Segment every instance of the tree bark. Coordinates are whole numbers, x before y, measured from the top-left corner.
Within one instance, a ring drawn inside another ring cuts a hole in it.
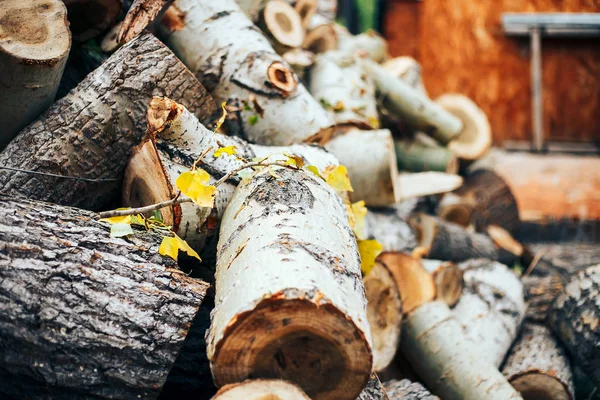
[[[371,271],[363,279],[366,292],[367,304],[367,318],[369,322],[373,345],[373,370],[377,372],[385,369],[393,360],[399,344],[401,330],[402,312],[402,305],[400,293],[392,275],[386,266],[379,261],[376,261],[375,265]]]
[[[336,31],[337,39],[338,49],[346,53],[361,53],[377,63],[381,63],[389,57],[387,49],[387,41],[378,33],[372,30],[357,35],[353,35],[345,28],[336,24],[334,27]]]
[[[336,125],[353,126],[364,129],[378,129],[379,121],[375,96],[375,87],[371,78],[365,74],[362,60],[355,55],[340,51],[328,51],[317,56],[314,65],[311,70],[309,90],[327,112]]]
[[[403,322],[401,345],[401,350],[414,369],[432,391],[445,399],[454,400],[495,400],[522,399],[498,370],[495,366],[485,360],[477,350],[473,348],[465,338],[463,327],[453,314],[446,304],[440,301],[434,301],[425,304],[411,312]]]
[[[434,147],[423,144],[415,140],[394,140],[397,159],[397,166],[400,171],[418,172],[431,171],[445,172],[451,174],[458,174],[458,161],[455,155],[451,151],[444,147],[438,146]]]
[[[28,200],[14,201],[2,196],[0,200],[4,214],[0,230],[0,345],[2,349],[0,368],[0,392],[7,398],[51,398],[55,399],[110,398],[131,399],[157,397],[165,381],[208,287],[206,283],[188,277],[176,268],[176,262],[157,253],[161,235],[150,233],[137,233],[127,239],[109,237],[109,224],[96,221],[97,216],[91,212]]]
[[[131,3],[128,8],[128,11],[125,17],[117,39],[120,44],[128,42],[139,35],[156,17],[161,11],[171,0],[125,0]]]
[[[0,190],[7,193],[95,210],[110,206],[118,194],[124,171],[134,147],[138,145],[146,133],[145,113],[153,95],[161,95],[176,98],[204,121],[212,121],[216,108],[211,98],[193,76],[166,47],[150,34],[144,34],[116,52],[67,96],[57,102],[37,121],[25,129],[0,155],[0,165],[17,168],[98,180],[93,182],[29,174],[29,173],[0,170]]]
[[[122,0],[64,0],[68,13],[69,27],[73,35],[73,39],[77,41],[82,42],[92,39],[108,30],[115,22],[121,11],[123,5]]]
[[[242,382],[229,384],[221,388],[211,400],[236,400],[240,399],[251,400],[279,399],[300,400],[311,400],[298,386],[283,380],[253,379],[255,380],[247,380]]]
[[[441,300],[446,303],[449,307],[453,307],[460,299],[463,289],[464,283],[462,270],[455,264],[451,262],[446,262],[438,260],[426,259],[421,259],[422,266],[432,275],[436,288],[436,299]]]
[[[600,349],[598,345],[600,341],[600,301],[600,264],[587,268],[577,273],[554,302],[549,312],[549,326],[566,347],[575,363],[581,367],[597,385],[600,385]]]
[[[479,259],[469,261],[459,265],[462,270],[465,284],[460,300],[453,310],[455,317],[464,325],[466,340],[473,349],[479,352],[480,357],[496,367],[500,366],[512,344],[516,338],[525,313],[523,286],[518,276],[504,265],[490,260]]]
[[[520,393],[525,400],[571,400],[575,399],[574,395],[573,378],[568,357],[551,333],[549,329],[544,326],[535,324],[525,324],[521,337],[518,342],[514,345],[502,370],[503,374]]]
[[[317,8],[316,13],[332,22],[336,19],[337,9],[338,0],[317,0]]]
[[[553,273],[544,276],[534,275],[524,276],[521,278],[524,286],[525,298],[527,303],[526,318],[527,320],[535,323],[544,324],[546,323],[549,308],[557,297],[563,290],[565,285],[559,275]]]
[[[104,62],[108,59],[109,55],[105,53],[96,47],[85,43],[74,43],[71,47],[65,67],[57,91],[55,99],[57,100],[66,96],[85,79],[85,77],[96,69]]]
[[[504,229],[513,235],[518,232],[520,225],[518,206],[515,198],[506,182],[492,170],[481,169],[469,174],[465,177],[463,185],[452,193],[444,196],[438,208],[438,215],[447,220],[464,226],[473,225],[477,231],[483,232],[488,225],[496,225]]]
[[[371,340],[366,314],[366,302],[360,269],[360,260],[354,235],[350,228],[343,202],[328,185],[312,174],[286,169],[276,169],[277,178],[264,171],[248,181],[240,183],[223,217],[217,253],[216,304],[208,337],[208,354],[215,383],[220,386],[250,377],[276,377],[296,383],[313,399],[355,399],[367,382],[372,366]]]
[[[427,389],[417,382],[412,382],[407,379],[403,379],[401,380],[392,380],[384,383],[384,387],[388,394],[389,400],[439,400],[439,397],[432,395]]]
[[[447,222],[435,217],[421,213],[412,216],[409,221],[416,233],[418,246],[425,249],[424,257],[446,261],[452,261],[459,262],[474,258],[486,258],[494,260],[498,259],[498,253],[491,239],[485,235],[467,231],[459,225]]]
[[[0,116],[0,125],[2,129],[0,136],[0,150],[4,149],[11,140],[24,128],[33,121],[49,107],[54,100],[67,59],[71,43],[71,38],[66,17],[66,9],[63,3],[57,0],[5,0],[0,5],[0,102],[2,109]]]
[[[356,400],[390,400],[385,390],[376,373],[372,373],[367,385],[363,390]]]
[[[294,72],[274,50],[269,42],[240,9],[234,0],[211,1],[177,0],[171,8],[175,7],[183,18],[175,28],[163,18],[161,25],[166,41],[179,57],[198,77],[216,99],[227,104],[232,111],[227,126],[229,133],[259,144],[284,145],[306,141],[332,125],[332,121],[318,103],[298,81]]]
[[[403,118],[406,124],[415,130],[419,130],[433,137],[441,143],[446,144],[459,135],[463,127],[461,120],[450,113],[421,93],[393,75],[381,66],[370,60],[365,60],[366,71],[374,79],[377,90],[383,97],[383,105],[390,113]]]
[[[427,92],[422,81],[421,66],[414,58],[407,56],[403,56],[401,57],[396,57],[386,61],[382,64],[383,68],[389,71],[396,77],[402,80],[412,87],[418,90],[424,95],[428,96]]]
[[[400,204],[395,206],[382,208],[369,208],[365,220],[365,234],[368,238],[377,240],[382,245],[383,251],[392,252],[406,252],[410,253],[417,245],[415,234],[406,219],[409,215],[405,213]]]

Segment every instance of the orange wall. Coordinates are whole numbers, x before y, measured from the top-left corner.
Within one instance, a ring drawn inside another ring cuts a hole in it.
[[[501,30],[501,12],[600,12],[600,0],[424,0],[419,3],[388,1],[384,33],[390,41],[390,50],[393,55],[414,55],[422,63],[425,86],[432,97],[448,92],[464,93],[479,104],[489,117],[497,145],[506,139],[527,140],[531,139],[531,114],[529,48],[529,40],[506,37]],[[544,127],[548,140],[600,141],[600,38],[583,40],[563,39],[544,39],[542,45]]]

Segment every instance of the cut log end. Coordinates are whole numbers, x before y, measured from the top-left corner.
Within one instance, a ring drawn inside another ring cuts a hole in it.
[[[315,13],[317,9],[317,0],[298,0],[295,4],[295,8],[302,21],[302,24],[305,29],[309,26],[311,18]]]
[[[564,385],[555,378],[547,374],[535,371],[530,371],[509,381],[514,388],[519,391],[524,400],[533,400],[537,399],[554,400],[573,400],[564,386]]]
[[[154,96],[147,111],[147,133],[153,136],[165,129],[171,122],[184,112],[185,107],[168,98]]]
[[[377,262],[371,271],[363,280],[365,287],[367,298],[367,316],[371,330],[371,334],[373,342],[373,369],[378,372],[384,369],[392,362],[400,340],[402,314],[402,306],[400,294],[392,276],[385,266],[381,262]]]
[[[74,39],[80,42],[84,42],[97,36],[105,31],[115,22],[121,11],[122,7],[122,0],[63,0],[67,8],[71,31]]]
[[[227,385],[221,388],[211,400],[236,400],[240,399],[251,400],[310,400],[308,396],[298,387],[292,383],[281,380],[256,379]]]
[[[314,299],[286,299],[286,293],[279,293],[262,301],[249,313],[237,317],[227,328],[222,340],[217,344],[213,356],[209,354],[214,380],[218,386],[239,381],[249,377],[264,378],[278,378],[291,381],[299,385],[310,397],[318,400],[356,397],[366,383],[371,370],[371,358],[369,345],[361,331],[339,311],[328,303],[323,303],[322,294],[318,293]]]
[[[470,225],[471,221],[471,214],[472,208],[464,204],[451,204],[439,209],[438,214],[441,218],[449,222],[451,222],[466,228]]]
[[[338,41],[335,29],[329,24],[324,24],[316,27],[308,32],[304,41],[303,48],[316,54],[337,49]]]
[[[296,48],[301,46],[305,39],[305,30],[303,26],[302,19],[298,13],[292,6],[285,2],[280,0],[273,0],[266,3],[262,13],[262,23],[267,31],[273,39],[276,45],[286,48]]]
[[[269,67],[267,71],[268,78],[270,83],[276,88],[281,91],[283,95],[288,95],[295,91],[297,87],[298,83],[296,78],[293,72],[287,66],[280,62],[278,61],[272,63]]]
[[[436,287],[436,298],[444,302],[450,307],[454,306],[459,300],[461,296],[464,284],[462,271],[455,263],[423,259],[421,261],[424,268],[432,274]]]

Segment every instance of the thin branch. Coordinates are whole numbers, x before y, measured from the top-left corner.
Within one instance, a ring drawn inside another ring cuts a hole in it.
[[[37,175],[47,176],[66,179],[70,179],[83,181],[88,182],[110,182],[116,181],[120,180],[116,178],[100,179],[77,177],[65,175],[42,172],[30,170],[11,167],[4,166],[0,166],[0,169],[3,169],[12,171],[32,174]]]

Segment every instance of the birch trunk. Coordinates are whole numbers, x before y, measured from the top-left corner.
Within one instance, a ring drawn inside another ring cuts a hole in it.
[[[491,239],[485,235],[467,231],[459,225],[453,224],[425,214],[420,213],[412,216],[409,221],[416,233],[418,246],[425,249],[424,256],[434,259],[459,262],[474,258],[487,258],[493,260],[498,259],[498,253]]]
[[[63,0],[68,11],[69,27],[73,35],[73,39],[79,42],[84,42],[96,37],[109,29],[115,22],[121,11],[123,5],[121,0]]]
[[[363,390],[356,400],[390,400],[381,382],[376,373],[372,373],[367,385]]]
[[[402,209],[398,206],[381,208],[369,208],[365,220],[365,234],[368,238],[377,240],[382,245],[383,251],[392,252],[411,252],[417,245],[415,234],[407,221]]]
[[[377,90],[383,97],[383,105],[390,113],[402,118],[412,129],[421,131],[433,137],[441,143],[446,144],[459,135],[463,127],[461,120],[456,117],[412,87],[407,84],[373,61],[365,60],[366,69],[370,76],[374,79]]]
[[[428,96],[427,92],[422,81],[421,66],[414,58],[407,56],[403,56],[401,57],[396,57],[386,61],[382,65],[382,67],[392,73],[397,78],[401,79],[409,85],[417,90],[426,96]]]
[[[531,324],[526,324],[519,340],[514,346],[502,370],[503,374],[520,393],[525,400],[571,400],[575,399],[572,374],[568,357],[546,326]]]
[[[439,400],[439,397],[432,395],[427,389],[417,382],[412,382],[407,379],[403,379],[401,380],[392,380],[384,383],[384,387],[388,394],[389,400]]]
[[[277,169],[277,178],[263,171],[251,180],[240,184],[223,216],[217,253],[216,304],[208,337],[208,354],[215,383],[221,385],[252,377],[276,377],[296,383],[313,399],[355,399],[367,382],[372,366],[371,340],[366,314],[366,302],[360,269],[360,260],[354,235],[349,226],[344,205],[335,192],[319,178],[300,171]]]
[[[161,23],[166,42],[178,56],[198,77],[216,99],[227,103],[230,109],[235,111],[230,116],[227,126],[230,134],[244,138],[251,142],[272,145],[286,145],[305,141],[333,124],[326,113],[303,85],[298,83],[295,73],[273,49],[269,42],[240,9],[234,0],[224,0],[216,2],[205,0],[177,0],[173,5],[183,17],[176,29],[170,29],[163,18]]]
[[[402,305],[400,293],[392,275],[386,266],[377,260],[375,265],[371,271],[363,279],[366,292],[367,304],[367,316],[371,330],[370,329],[373,343],[373,370],[377,372],[384,370],[393,360],[399,344],[401,330],[402,312]]]
[[[460,265],[463,272],[465,285],[460,300],[453,310],[456,319],[464,325],[466,339],[469,344],[486,362],[499,367],[517,336],[525,313],[523,286],[518,276],[504,265],[496,262],[481,259],[469,261]]]
[[[145,113],[153,95],[161,95],[175,98],[204,120],[212,121],[216,108],[211,98],[193,76],[166,47],[150,34],[144,34],[116,52],[67,96],[57,102],[37,121],[22,131],[0,155],[0,165],[10,167],[98,180],[90,181],[68,179],[4,170],[0,170],[0,191],[34,199],[38,199],[95,210],[110,206],[118,195],[124,171],[134,147],[138,145],[146,133]]]
[[[387,49],[387,41],[378,33],[372,30],[356,35],[351,34],[344,28],[336,24],[335,28],[337,36],[337,48],[345,53],[360,53],[367,56],[376,63],[380,63],[387,59],[389,56]]]
[[[440,301],[435,301],[424,304],[408,315],[404,322],[401,343],[401,350],[414,369],[432,391],[447,400],[497,400],[522,399],[515,390],[502,375],[495,366],[485,360],[477,350],[473,348],[465,338],[463,327],[453,314],[446,304]]]
[[[575,364],[581,367],[597,385],[600,385],[600,349],[598,345],[600,341],[600,301],[600,264],[587,268],[577,273],[554,302],[549,312],[549,325],[570,353]]]
[[[453,307],[460,299],[463,289],[464,283],[462,270],[455,264],[451,262],[446,262],[438,260],[426,259],[421,259],[422,266],[432,275],[436,288],[436,299],[441,300],[446,303],[449,307]]]
[[[400,171],[420,172],[431,171],[445,172],[451,174],[458,174],[459,165],[457,157],[447,148],[438,146],[434,147],[426,145],[414,140],[394,140],[397,159],[397,166]]]
[[[365,73],[362,61],[359,57],[341,51],[328,51],[317,56],[310,74],[310,84],[309,89],[311,93],[320,103],[337,125],[349,125],[364,129],[378,129],[379,123],[375,93],[375,87],[371,78]]]
[[[175,261],[157,254],[160,238],[159,234],[138,232],[128,239],[110,237],[110,225],[98,221],[95,213],[46,203],[25,200],[13,201],[4,196],[0,200],[4,216],[0,230],[0,343],[2,357],[0,368],[0,395],[4,398],[101,399],[152,399],[158,396],[208,288],[206,283],[188,277],[178,269]]]
[[[0,125],[2,129],[0,136],[0,150],[4,149],[11,140],[24,128],[33,121],[53,103],[65,66],[71,43],[71,38],[66,17],[65,5],[59,0],[5,0],[0,5],[0,102],[2,109],[0,116]]]
[[[310,398],[298,387],[292,383],[280,380],[255,379],[227,385],[221,388],[211,400],[237,400],[241,399],[248,400],[282,399],[291,400],[310,400]]]

